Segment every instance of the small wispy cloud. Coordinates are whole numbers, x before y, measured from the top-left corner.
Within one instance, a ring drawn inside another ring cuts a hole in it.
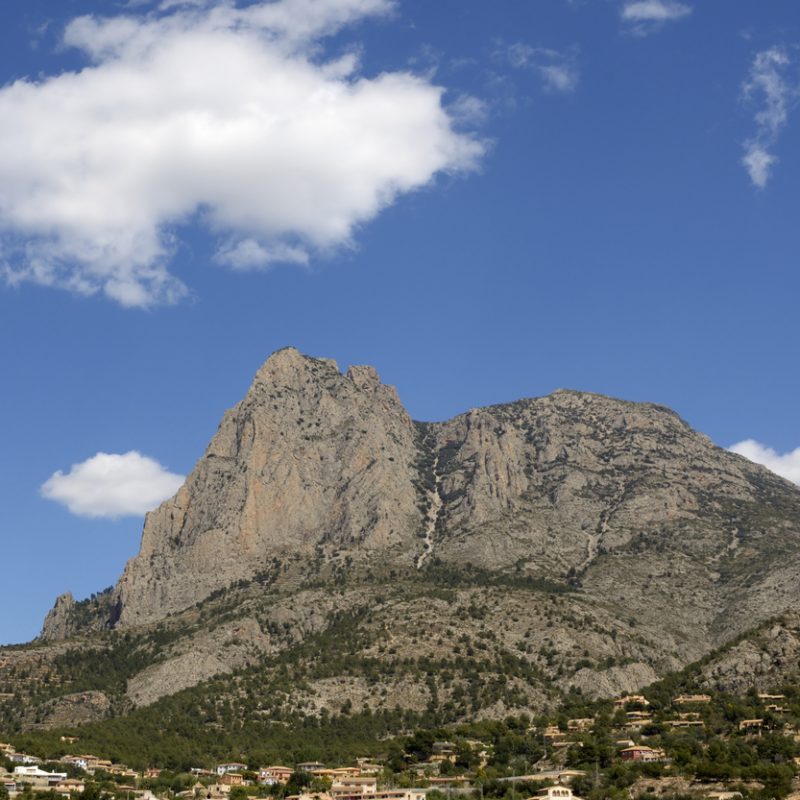
[[[756,126],[756,133],[744,143],[744,154],[741,161],[754,185],[760,189],[765,188],[772,174],[772,170],[778,159],[772,151],[782,130],[787,126],[790,107],[798,98],[798,85],[790,81],[786,74],[792,62],[787,50],[779,45],[756,53],[747,78],[742,86],[743,100],[758,107],[754,119]]]
[[[230,267],[237,271],[247,271],[267,269],[277,263],[303,265],[308,265],[310,258],[308,251],[301,246],[278,243],[268,247],[253,238],[239,240],[230,240],[220,245],[213,257],[216,263]]]
[[[467,126],[475,126],[483,124],[487,119],[489,112],[488,106],[486,102],[472,95],[460,94],[448,105],[448,112],[455,123]]]
[[[81,463],[73,464],[68,473],[58,470],[42,485],[40,492],[43,497],[65,505],[72,514],[92,518],[118,518],[124,516],[140,516],[151,510],[175,493],[184,481],[184,477],[170,472],[157,461],[133,450],[123,454],[112,454],[100,452]]]
[[[635,0],[624,3],[620,12],[621,17],[630,32],[636,35],[646,35],[660,29],[666,23],[682,19],[690,15],[693,10],[692,6],[676,0]]]
[[[745,153],[741,161],[754,185],[761,189],[765,188],[771,175],[773,165],[778,161],[777,157],[768,152],[763,146],[756,141],[752,140],[748,140],[745,144]]]
[[[577,54],[574,48],[562,52],[553,48],[536,47],[522,42],[510,43],[497,41],[494,54],[496,60],[504,61],[514,68],[530,70],[538,76],[545,91],[559,93],[571,93],[577,88],[580,78],[580,73],[577,62]]]
[[[773,449],[753,439],[747,439],[731,446],[729,450],[765,467],[775,473],[800,486],[800,447],[788,453],[780,454]]]

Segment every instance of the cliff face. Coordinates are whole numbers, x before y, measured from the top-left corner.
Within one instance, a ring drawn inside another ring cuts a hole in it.
[[[419,630],[438,631],[432,658],[445,659],[460,640],[495,615],[485,634],[496,636],[496,647],[517,653],[562,690],[575,685],[590,693],[631,688],[692,661],[762,621],[800,606],[800,490],[772,473],[714,445],[667,408],[571,391],[472,411],[445,422],[413,423],[391,387],[383,385],[371,367],[354,367],[343,375],[333,361],[309,358],[290,348],[276,353],[261,367],[244,399],[226,414],[208,449],[175,497],[147,516],[140,553],[130,561],[114,591],[90,611],[63,599],[47,620],[42,639],[56,640],[96,628],[103,611],[105,626],[132,632],[165,620],[175,641],[152,652],[159,661],[130,680],[133,701],[157,697],[238,665],[253,664],[327,630],[358,600],[381,625],[362,647],[371,658],[390,629],[397,648],[420,650]],[[436,607],[443,580],[464,593],[460,608]],[[241,632],[232,637],[224,626],[236,623]]]
[[[715,526],[724,524],[719,510],[726,501],[758,502],[756,483],[765,481],[784,494],[794,492],[788,485],[751,464],[714,446],[706,437],[696,433],[673,412],[655,405],[630,403],[595,395],[560,390],[548,397],[474,411],[437,427],[445,520],[441,555],[450,559],[465,558],[499,567],[518,565],[560,575],[568,571],[585,573],[602,554],[629,550],[635,539],[714,517]],[[730,542],[729,532],[718,529],[709,541],[697,531],[667,543],[704,554]]]
[[[308,358],[289,348],[273,355],[259,371],[245,398],[226,414],[206,452],[177,495],[146,517],[140,553],[128,564],[115,592],[121,606],[120,624],[129,625],[154,620],[198,602],[216,590],[272,568],[288,571],[294,563],[304,567],[335,558],[345,549],[352,560],[388,558],[411,564],[421,520],[412,466],[416,458],[415,429],[392,388],[383,385],[372,368],[355,366],[343,376],[333,361]]]

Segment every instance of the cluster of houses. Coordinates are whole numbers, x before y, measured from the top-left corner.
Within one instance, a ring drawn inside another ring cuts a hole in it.
[[[649,703],[642,695],[628,695],[615,701],[615,708],[624,709],[634,706],[638,710],[626,711],[627,727],[634,728],[641,727],[654,720],[648,711]],[[684,711],[677,713],[674,719],[660,720],[660,724],[675,728],[704,727],[704,722],[699,711]],[[785,703],[786,699],[785,695],[760,693],[757,696],[765,711],[778,716],[788,713]],[[672,699],[672,705],[679,707],[697,707],[710,704],[712,699],[709,694],[682,694]],[[753,718],[739,721],[738,730],[747,734],[760,734],[766,727],[765,718]]]
[[[469,791],[471,784],[469,775],[441,774],[444,762],[457,763],[457,746],[451,741],[434,741],[429,759],[409,769],[426,788],[387,788],[378,784],[384,766],[368,758],[357,759],[354,765],[331,768],[319,762],[298,763],[294,766],[274,765],[251,770],[242,762],[224,762],[211,769],[197,767],[190,770],[196,779],[195,784],[178,795],[187,800],[228,800],[233,787],[286,785],[298,772],[312,777],[323,790],[289,796],[286,800],[425,800],[429,789],[447,788],[448,792]],[[0,769],[0,780],[12,799],[28,786],[37,791],[47,791],[68,800],[85,789],[85,777],[69,777],[67,772],[43,770],[40,758],[16,751],[12,745],[0,743],[0,757],[14,765],[10,773]],[[636,742],[631,738],[654,720],[648,699],[642,695],[629,694],[615,699],[614,708],[625,716],[618,731],[617,756],[623,762],[658,763],[670,760],[664,750]],[[64,755],[58,762],[72,768],[68,774],[113,776],[118,793],[127,794],[129,800],[157,800],[151,792],[140,788],[141,780],[159,778],[160,770],[152,769],[139,773],[125,766],[91,755]],[[677,728],[690,728],[705,726],[699,709],[713,700],[708,694],[682,694],[672,699],[673,719],[658,718],[659,724]],[[554,757],[561,748],[569,748],[594,729],[595,717],[568,719],[566,726],[548,726],[541,735]],[[531,800],[581,800],[573,795],[567,784],[581,771],[575,770],[550,771],[504,779],[554,782]],[[777,716],[786,712],[784,695],[758,694],[763,710]],[[490,746],[470,739],[467,743],[482,768],[490,762]],[[759,735],[765,726],[765,719],[740,720],[738,730],[747,735]],[[75,737],[62,737],[62,741],[72,745],[77,741]]]
[[[785,695],[779,694],[759,694],[758,697],[764,706],[764,710],[774,715],[780,716],[786,714],[788,710],[784,705],[786,699]],[[739,730],[746,733],[753,734],[760,734],[765,728],[765,718],[753,718],[739,721]]]
[[[424,777],[428,786],[412,788],[380,788],[378,778],[384,766],[365,758],[356,759],[356,765],[330,768],[319,762],[302,762],[292,767],[281,765],[263,767],[253,772],[249,771],[246,764],[234,762],[220,764],[213,770],[197,768],[192,770],[199,783],[182,793],[185,798],[205,798],[209,800],[224,800],[233,786],[245,786],[257,783],[264,785],[286,785],[295,774],[302,773],[320,781],[327,787],[324,791],[307,791],[297,795],[291,795],[285,800],[424,800],[429,790],[438,786],[457,787],[469,787],[469,778],[464,775],[437,777],[431,774],[445,761],[456,762],[456,745],[449,742],[435,742],[429,762],[417,766],[418,777]],[[484,766],[489,759],[485,744],[474,742],[481,747],[478,754]],[[200,783],[203,778],[214,780],[209,784]]]
[[[67,772],[53,771],[49,772],[41,768],[42,759],[29,754],[17,752],[12,745],[0,742],[0,757],[14,764],[13,771],[9,773],[0,769],[0,781],[12,799],[28,785],[35,791],[45,791],[67,798],[85,791],[85,779],[69,778]],[[74,767],[92,777],[99,772],[135,781],[140,777],[139,773],[121,764],[116,764],[92,755],[66,755],[59,759],[60,763]],[[139,800],[153,800],[153,796],[148,792],[139,791],[133,782],[130,786],[120,785],[120,790],[135,793]],[[62,737],[63,741],[70,743],[75,741],[74,737]]]
[[[427,785],[423,788],[387,788],[379,785],[379,776],[383,771],[383,765],[367,758],[359,758],[354,765],[331,768],[319,762],[303,762],[292,766],[274,765],[252,770],[243,762],[224,762],[211,769],[196,767],[190,770],[197,783],[178,795],[188,800],[227,800],[234,787],[287,785],[294,774],[301,773],[317,780],[316,786],[325,786],[326,790],[289,796],[286,800],[424,800],[430,788],[469,788],[470,780],[466,775],[439,776],[440,766],[446,762],[454,763],[457,759],[457,745],[447,741],[436,741],[428,761],[414,766],[417,776]],[[41,769],[42,760],[35,756],[16,752],[12,745],[0,743],[0,755],[14,764],[13,772],[0,774],[9,795],[14,799],[28,784],[33,790],[52,792],[66,799],[85,790],[85,779],[69,778],[66,772]],[[62,756],[57,762],[74,768],[71,773],[117,778],[117,791],[124,794],[131,800],[156,800],[151,792],[138,788],[142,779],[157,779],[161,771],[155,768],[138,773],[126,766],[86,754]],[[469,741],[480,765],[485,767],[490,757],[488,745],[477,741]],[[62,737],[65,742],[75,744],[75,737]]]
[[[653,721],[653,717],[649,710],[650,702],[641,695],[627,695],[615,700],[615,709],[634,709],[625,711],[626,721],[626,729],[633,731],[640,729]],[[662,723],[673,728],[682,728],[703,727],[704,723],[699,712],[695,711],[680,711],[673,719],[666,720]],[[703,705],[711,702],[711,696],[704,694],[689,695],[681,694],[673,699],[673,705],[680,707]],[[650,756],[649,760],[653,761],[658,759]],[[644,760],[637,757],[636,760]]]
[[[0,781],[11,798],[17,795],[26,784],[36,790],[45,791],[52,791],[64,797],[70,797],[73,792],[77,793],[82,792],[85,787],[82,781],[70,780],[65,772],[46,772],[39,767],[41,760],[37,757],[22,753],[17,753],[12,745],[5,743],[0,743],[0,756],[14,765],[12,774],[0,769]]]
[[[554,725],[546,728],[543,735],[545,742],[554,749],[572,747],[578,740],[578,735],[592,731],[595,723],[595,718],[576,718],[568,720],[566,732]],[[666,753],[662,750],[636,744],[630,737],[616,740],[616,745],[619,758],[624,761],[649,762],[662,762],[667,760]],[[643,727],[642,716],[646,716],[649,722],[650,716],[638,711],[630,711],[626,713],[627,721],[625,729],[631,732]],[[648,703],[644,697],[636,695],[621,698],[615,702],[618,708],[626,708],[629,704],[644,705]]]
[[[637,743],[630,737],[639,733],[649,724],[655,721],[646,697],[639,694],[628,694],[615,699],[613,703],[615,710],[625,715],[618,731],[626,737],[616,740],[617,756],[623,761],[649,763],[667,762],[669,758],[664,750]],[[659,715],[658,724],[675,729],[688,728],[702,728],[706,725],[699,709],[711,703],[712,697],[707,694],[680,694],[672,699],[673,715],[668,720]],[[568,719],[566,729],[554,725],[548,726],[543,733],[544,742],[554,750],[571,747],[580,740],[580,734],[593,731],[595,718]],[[760,693],[758,698],[765,711],[775,715],[788,714],[785,695]],[[768,727],[764,718],[742,719],[738,724],[738,730],[747,735],[759,735]]]
[[[286,785],[294,774],[303,773],[325,781],[329,788],[325,791],[290,796],[287,800],[425,800],[428,788],[387,789],[378,787],[378,776],[384,767],[367,759],[358,759],[356,765],[331,769],[318,762],[299,763],[294,767],[273,765],[251,772],[246,764],[238,762],[221,763],[212,770],[197,767],[190,770],[197,778],[195,785],[180,793],[180,797],[210,800],[227,800],[233,787],[258,784],[267,785]],[[68,778],[67,772],[53,771],[49,772],[41,768],[42,760],[35,756],[17,752],[11,744],[0,743],[0,756],[14,764],[13,772],[9,773],[0,770],[0,780],[12,799],[28,786],[35,791],[46,791],[68,799],[85,790],[85,779]],[[157,779],[161,771],[153,768],[140,774],[124,765],[116,764],[92,755],[67,755],[57,760],[93,777],[100,773],[131,780],[131,785],[117,784],[117,793],[124,793],[132,800],[157,800],[151,792],[137,787],[140,779]],[[445,758],[449,750],[445,747]]]

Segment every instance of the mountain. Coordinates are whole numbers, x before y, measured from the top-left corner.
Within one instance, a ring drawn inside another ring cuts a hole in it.
[[[352,367],[343,375],[332,360],[311,358],[287,347],[266,360],[242,401],[224,415],[216,435],[179,492],[146,517],[140,550],[114,588],[79,603],[63,595],[48,616],[39,640],[27,647],[0,650],[8,701],[0,706],[0,726],[49,726],[122,714],[182,691],[201,692],[210,680],[216,693],[247,691],[253,703],[274,718],[322,714],[343,706],[380,712],[395,708],[465,719],[542,708],[571,689],[596,697],[635,689],[692,662],[775,616],[800,609],[800,491],[786,480],[713,444],[665,407],[570,391],[470,411],[446,422],[415,422],[372,367]]]

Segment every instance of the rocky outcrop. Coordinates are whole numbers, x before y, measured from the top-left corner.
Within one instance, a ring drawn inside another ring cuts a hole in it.
[[[650,548],[648,536],[696,556],[724,556],[733,536],[724,511],[733,502],[762,506],[762,486],[790,498],[794,507],[800,511],[800,494],[783,480],[717,447],[669,410],[652,404],[636,404],[585,393],[559,391],[547,397],[472,411],[436,428],[445,506],[439,557],[504,568],[521,564],[527,569],[558,576],[570,570],[584,574],[603,554]],[[682,535],[680,541],[669,542],[665,532],[699,524],[704,530]]]
[[[216,676],[229,674],[236,669],[257,663],[261,656],[275,650],[255,619],[244,617],[181,641],[178,646],[169,649],[158,662],[136,674],[127,684],[126,698],[136,706],[149,705],[161,697],[173,694]]]
[[[40,638],[44,640],[58,640],[65,639],[75,633],[75,627],[74,614],[76,603],[71,592],[66,592],[57,598],[53,607],[48,613],[44,621]]]
[[[565,688],[578,688],[586,697],[595,698],[618,697],[635,691],[656,681],[659,677],[651,665],[640,662],[635,662],[622,666],[615,666],[606,670],[586,669],[581,669],[566,682]]]
[[[111,710],[111,702],[105,693],[98,691],[88,691],[74,694],[65,695],[45,703],[37,708],[35,720],[29,723],[28,727],[32,729],[42,729],[72,727],[92,722],[96,722],[108,717]]]
[[[701,684],[713,689],[741,694],[752,688],[762,691],[769,691],[797,679],[800,668],[800,617],[788,614],[786,618],[772,623],[724,649],[701,667]]]
[[[116,623],[118,616],[118,609],[113,605],[112,586],[100,592],[92,595],[78,603],[70,592],[60,595],[44,621],[39,640],[44,642],[65,640],[77,634],[93,631],[101,631],[111,627]]]

